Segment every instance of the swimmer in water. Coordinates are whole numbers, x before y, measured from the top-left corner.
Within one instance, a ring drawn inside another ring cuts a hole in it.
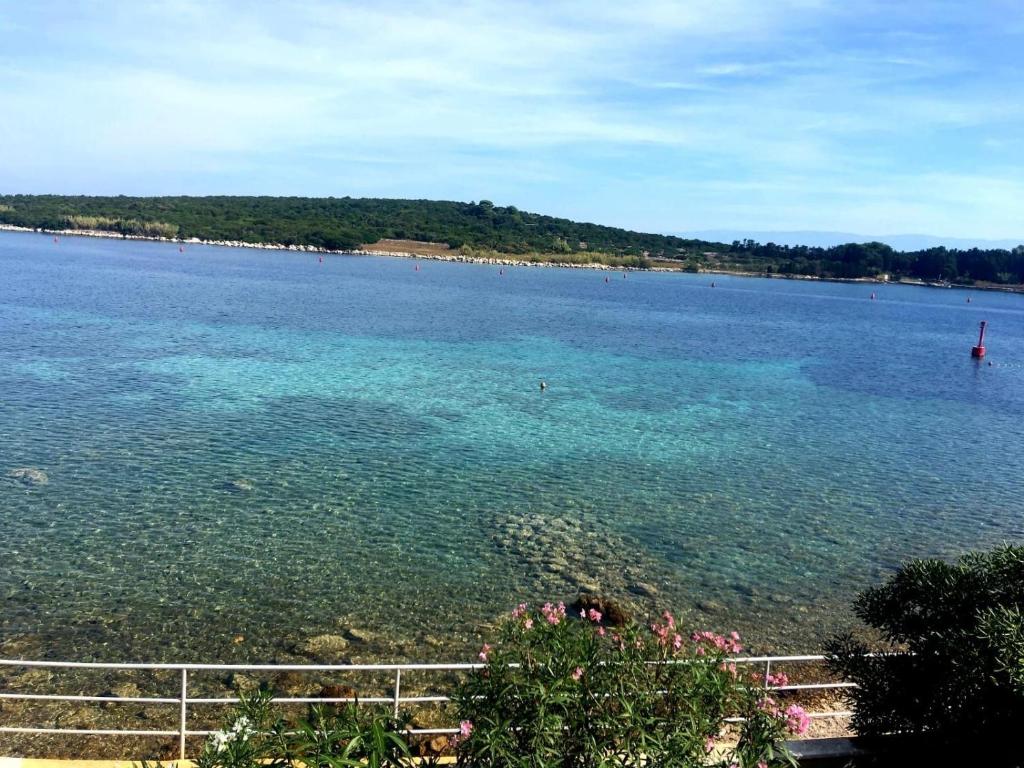
[[[548,386],[546,382],[542,380],[540,382],[540,389],[542,392],[546,390]]]

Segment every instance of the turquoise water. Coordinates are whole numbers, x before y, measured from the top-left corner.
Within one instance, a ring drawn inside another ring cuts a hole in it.
[[[740,629],[761,647],[808,649],[849,621],[848,600],[909,556],[954,554],[1024,536],[1024,297],[1000,293],[721,277],[630,273],[534,268],[510,269],[381,258],[316,255],[151,243],[0,233],[0,509],[0,640],[9,653],[100,658],[289,660],[308,637],[358,628],[375,638],[353,655],[450,658],[460,655],[479,627],[520,600],[569,599],[582,587],[615,596],[641,611],[673,606],[693,626]],[[990,321],[989,367],[967,357],[981,319]],[[6,474],[25,466],[46,472],[45,485]]]

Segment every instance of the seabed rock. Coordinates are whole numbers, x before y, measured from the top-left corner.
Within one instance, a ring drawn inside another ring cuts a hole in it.
[[[657,588],[650,584],[643,582],[637,582],[628,587],[629,591],[641,596],[651,598],[656,597],[658,592]]]
[[[48,475],[43,471],[37,468],[31,467],[20,467],[11,469],[7,472],[7,476],[20,481],[26,485],[45,485],[49,483]]]
[[[717,614],[726,611],[723,605],[713,600],[707,599],[703,599],[696,601],[695,605],[697,609],[707,614]]]
[[[378,638],[377,634],[368,630],[355,627],[351,627],[346,630],[347,637],[356,642],[367,644],[373,643]]]
[[[630,612],[615,601],[611,599],[592,594],[580,594],[573,605],[575,611],[588,611],[592,609],[599,611],[602,615],[602,621],[610,626],[621,627],[628,623],[632,618]]]
[[[348,641],[343,637],[339,635],[324,634],[310,638],[299,646],[296,650],[303,655],[309,656],[323,663],[338,662],[345,661],[342,657],[348,647]]]

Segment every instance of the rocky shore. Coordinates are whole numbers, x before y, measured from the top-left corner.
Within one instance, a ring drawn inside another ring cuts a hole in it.
[[[96,230],[64,229],[60,230],[36,229],[0,224],[0,231],[26,232],[62,236],[78,236],[122,240],[134,240],[158,242],[180,245],[200,245],[287,251],[319,254],[380,256],[463,263],[485,264],[512,267],[551,267],[616,271],[637,271],[637,267],[616,267],[599,263],[584,263],[536,261],[511,258],[493,258],[469,256],[457,252],[441,254],[369,249],[332,250],[310,245],[290,245],[229,240],[202,240],[198,238],[169,238],[154,236],[132,235]],[[657,267],[642,271],[678,271],[670,268]]]
[[[80,236],[113,239],[155,241],[181,245],[202,245],[340,255],[357,255],[378,256],[511,267],[543,267],[613,271],[678,272],[685,271],[682,262],[677,266],[654,266],[642,268],[629,266],[613,266],[596,262],[588,263],[469,256],[458,252],[448,253],[428,253],[381,250],[366,248],[346,250],[332,250],[309,245],[289,245],[228,240],[202,240],[198,238],[185,239],[123,234],[98,230],[63,229],[59,230],[39,229],[0,224],[0,231],[28,232],[60,236]],[[827,278],[809,275],[754,272],[728,269],[702,269],[701,274],[833,282],[882,284],[1024,293],[1024,285],[1007,285],[985,284],[965,285],[905,278],[891,281],[868,277],[860,278]]]

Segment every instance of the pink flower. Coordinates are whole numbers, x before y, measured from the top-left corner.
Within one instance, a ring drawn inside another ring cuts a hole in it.
[[[588,616],[591,621],[595,623],[600,623],[602,619],[602,613],[592,608],[588,611]]]
[[[682,647],[683,643],[683,639],[680,634],[676,633],[673,638],[672,645],[674,650],[679,651]]]
[[[757,767],[755,768],[768,768],[768,766],[766,762],[762,760],[757,763]]]
[[[580,667],[576,667],[572,674],[572,676],[575,681],[579,681],[584,674],[584,670]]]
[[[705,744],[705,749],[706,753],[710,754],[714,749],[716,742],[714,736],[707,736]]]
[[[566,609],[564,603],[559,603],[557,607],[554,606],[549,602],[542,607],[541,611],[549,624],[554,625],[558,625],[566,615]]]
[[[803,708],[793,703],[785,712],[787,723],[787,728],[791,734],[798,736],[804,735],[808,729],[810,724],[810,720]]]
[[[783,672],[779,672],[774,674],[768,674],[765,679],[766,684],[769,686],[786,686],[788,683],[788,676]]]
[[[667,624],[669,629],[675,629],[675,623],[673,615],[669,611],[665,610],[662,615],[665,620]]]
[[[482,648],[478,655],[479,659],[483,662],[488,662],[488,655],[492,648],[490,644],[485,643]]]
[[[603,626],[599,626],[597,630],[598,635],[602,637],[606,636],[606,631],[604,627]]]
[[[468,720],[464,720],[460,722],[460,736],[463,738],[467,738],[471,735],[473,728],[473,723]]]
[[[527,603],[520,603],[512,612],[512,618],[515,619],[521,618],[527,611]]]
[[[533,628],[534,623],[533,619],[529,618],[527,618],[524,623],[524,627],[528,630]]]

